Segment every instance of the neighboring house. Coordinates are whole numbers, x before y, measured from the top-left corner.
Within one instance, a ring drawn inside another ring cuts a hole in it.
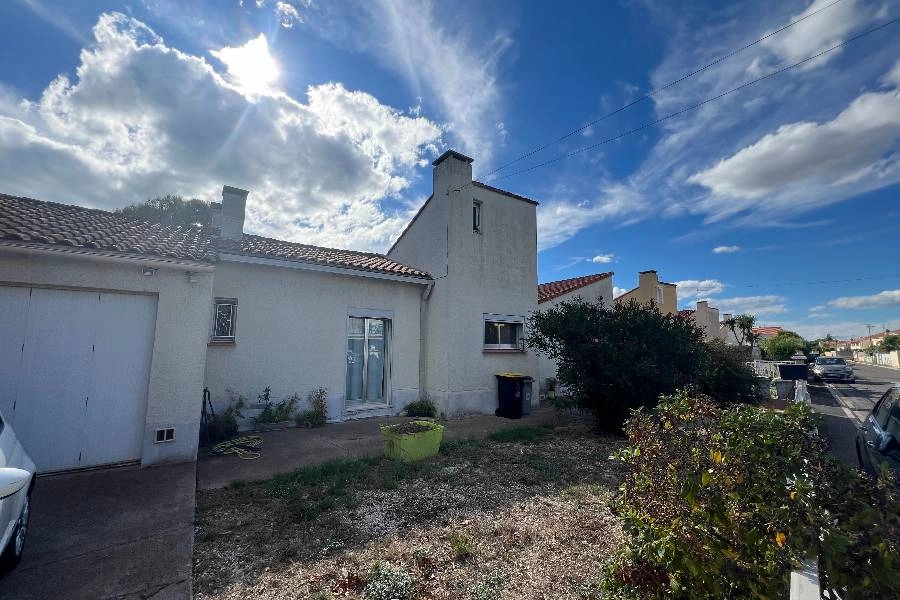
[[[496,373],[514,371],[538,377],[537,355],[524,351],[525,319],[537,308],[536,202],[472,180],[471,159],[450,150],[434,162],[434,192],[387,255],[316,247],[242,233],[247,191],[225,186],[213,230],[152,224],[97,210],[0,195],[0,407],[42,472],[130,462],[145,464],[196,458],[202,389],[208,387],[217,406],[238,395],[253,401],[268,385],[273,401],[327,386],[330,421],[394,413],[426,393],[444,413],[492,412],[496,404]]]
[[[850,350],[861,351],[877,345],[888,335],[895,335],[900,334],[900,329],[896,330],[887,330],[877,333],[850,340]]]
[[[693,320],[698,327],[703,331],[705,340],[709,342],[717,339],[721,340],[725,338],[720,320],[719,309],[709,306],[708,301],[698,301],[696,304],[696,309],[687,309],[679,311],[679,316]]]
[[[196,454],[215,258],[210,237],[190,228],[144,223],[106,212],[0,194],[0,410],[42,472],[139,461],[143,464],[194,459]]]
[[[613,302],[613,272],[606,272],[546,283],[538,285],[538,309],[542,310],[558,306],[561,302],[572,300],[579,297],[587,301],[593,301],[602,300],[607,306]],[[546,378],[556,378],[557,366],[556,361],[542,354],[539,358],[539,390],[546,391]]]
[[[785,330],[779,326],[759,326],[761,327],[756,327],[751,330],[757,337],[757,345],[766,340],[774,337]]]
[[[656,270],[640,271],[638,286],[626,292],[614,300],[619,303],[626,303],[632,299],[641,304],[655,303],[663,313],[676,314],[677,310],[677,286],[672,283],[660,282]]]

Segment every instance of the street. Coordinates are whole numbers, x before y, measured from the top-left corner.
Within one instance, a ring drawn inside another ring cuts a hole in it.
[[[809,389],[814,410],[822,415],[822,434],[829,439],[832,453],[853,467],[858,466],[855,445],[857,426],[865,420],[874,405],[891,383],[900,381],[900,370],[874,366],[861,363],[853,363],[857,381],[852,384],[839,382],[827,384],[810,380]],[[834,389],[839,395],[839,400],[836,400],[827,387]]]

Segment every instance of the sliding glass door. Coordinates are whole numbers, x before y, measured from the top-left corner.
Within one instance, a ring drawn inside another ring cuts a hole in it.
[[[348,332],[346,403],[349,408],[365,405],[387,404],[386,382],[390,364],[389,355],[390,320],[364,317],[350,317]]]

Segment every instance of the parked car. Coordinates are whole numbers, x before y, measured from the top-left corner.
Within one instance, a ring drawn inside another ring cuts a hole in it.
[[[859,428],[856,439],[856,448],[860,469],[875,475],[880,469],[879,464],[885,464],[890,468],[900,477],[900,383],[896,383],[886,391],[875,405],[865,422]]]
[[[821,380],[840,380],[847,381],[851,383],[855,382],[855,374],[851,366],[847,364],[844,358],[834,357],[826,357],[818,356],[812,368],[812,373],[815,378]]]
[[[11,426],[6,422],[0,413],[0,547],[3,551],[0,555],[0,573],[6,572],[20,561],[23,553],[30,515],[30,500],[35,481],[35,465],[18,440]]]

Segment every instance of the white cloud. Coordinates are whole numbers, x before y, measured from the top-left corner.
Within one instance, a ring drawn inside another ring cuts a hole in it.
[[[233,47],[225,47],[219,50],[212,50],[210,53],[225,65],[231,82],[245,92],[249,94],[260,94],[272,91],[273,86],[280,76],[280,70],[269,50],[267,38],[261,33],[257,38],[250,40],[241,46]]]
[[[622,295],[628,291],[627,289],[618,287],[619,286],[614,286],[613,289],[613,294],[614,298],[616,298]]]
[[[890,87],[900,87],[900,60],[899,58],[892,68],[887,74],[882,77],[881,81],[885,86]]]
[[[783,23],[779,27],[817,11],[821,12],[762,42],[762,46],[770,51],[781,61],[790,64],[816,54],[844,41],[853,32],[862,25],[872,21],[878,13],[873,3],[867,5],[857,0],[845,0],[836,4],[831,0],[814,0],[803,12],[792,16]],[[840,49],[802,65],[801,69],[811,69],[825,64],[839,54]],[[828,4],[834,5],[822,10]]]
[[[674,282],[677,287],[677,293],[680,299],[686,300],[693,299],[701,300],[706,299],[713,295],[721,293],[725,289],[725,284],[718,280],[711,279],[705,280],[683,280]]]
[[[721,246],[713,247],[712,252],[716,254],[733,253],[740,251],[740,247],[736,245],[725,245]]]
[[[889,306],[900,306],[900,290],[886,290],[876,294],[861,296],[843,297],[837,298],[828,302],[829,305],[838,308],[859,309]]]
[[[849,339],[867,335],[866,323],[850,321],[827,321],[825,322],[784,322],[779,324],[787,330],[795,331],[807,340],[823,338],[829,333],[837,339]],[[891,329],[900,327],[900,320],[894,320],[883,324]]]
[[[407,222],[408,209],[385,210],[383,202],[407,188],[421,158],[435,155],[443,130],[429,119],[408,117],[366,93],[347,90],[339,82],[310,87],[303,101],[269,90],[253,96],[225,79],[203,59],[170,47],[146,25],[122,14],[102,14],[93,30],[95,42],[83,50],[75,81],[62,75],[48,85],[38,102],[21,102],[12,108],[0,103],[0,177],[5,192],[110,209],[167,192],[216,200],[224,182],[251,190],[246,227],[257,233],[318,244],[383,250]]]
[[[275,13],[279,20],[281,26],[288,29],[293,28],[294,25],[303,21],[303,18],[294,4],[282,1],[278,1],[274,8]],[[311,0],[303,0],[304,6],[308,8],[310,4]]]
[[[699,205],[713,220],[744,210],[780,210],[795,213],[900,181],[900,154],[895,150],[900,135],[900,89],[887,92],[862,94],[832,120],[821,123],[799,122],[785,125],[711,167],[694,174],[687,180],[706,187],[713,193]]]
[[[710,300],[711,305],[719,308],[720,313],[742,314],[744,313],[756,315],[775,314],[781,314],[787,312],[786,301],[785,297],[774,295],[763,295],[759,296],[751,296],[714,299]]]
[[[318,19],[310,17],[307,22],[316,27],[320,34],[336,42],[368,53],[402,76],[414,93],[439,110],[460,150],[474,158],[476,172],[490,165],[496,146],[501,145],[504,134],[496,125],[503,122],[503,100],[498,71],[499,63],[513,43],[505,30],[496,27],[490,32],[478,27],[478,14],[468,14],[457,4],[442,4],[423,1],[384,0],[379,2],[332,2],[316,3]]]
[[[615,258],[615,254],[601,254],[597,255],[590,259],[590,262],[597,264],[608,264],[613,262]]]

